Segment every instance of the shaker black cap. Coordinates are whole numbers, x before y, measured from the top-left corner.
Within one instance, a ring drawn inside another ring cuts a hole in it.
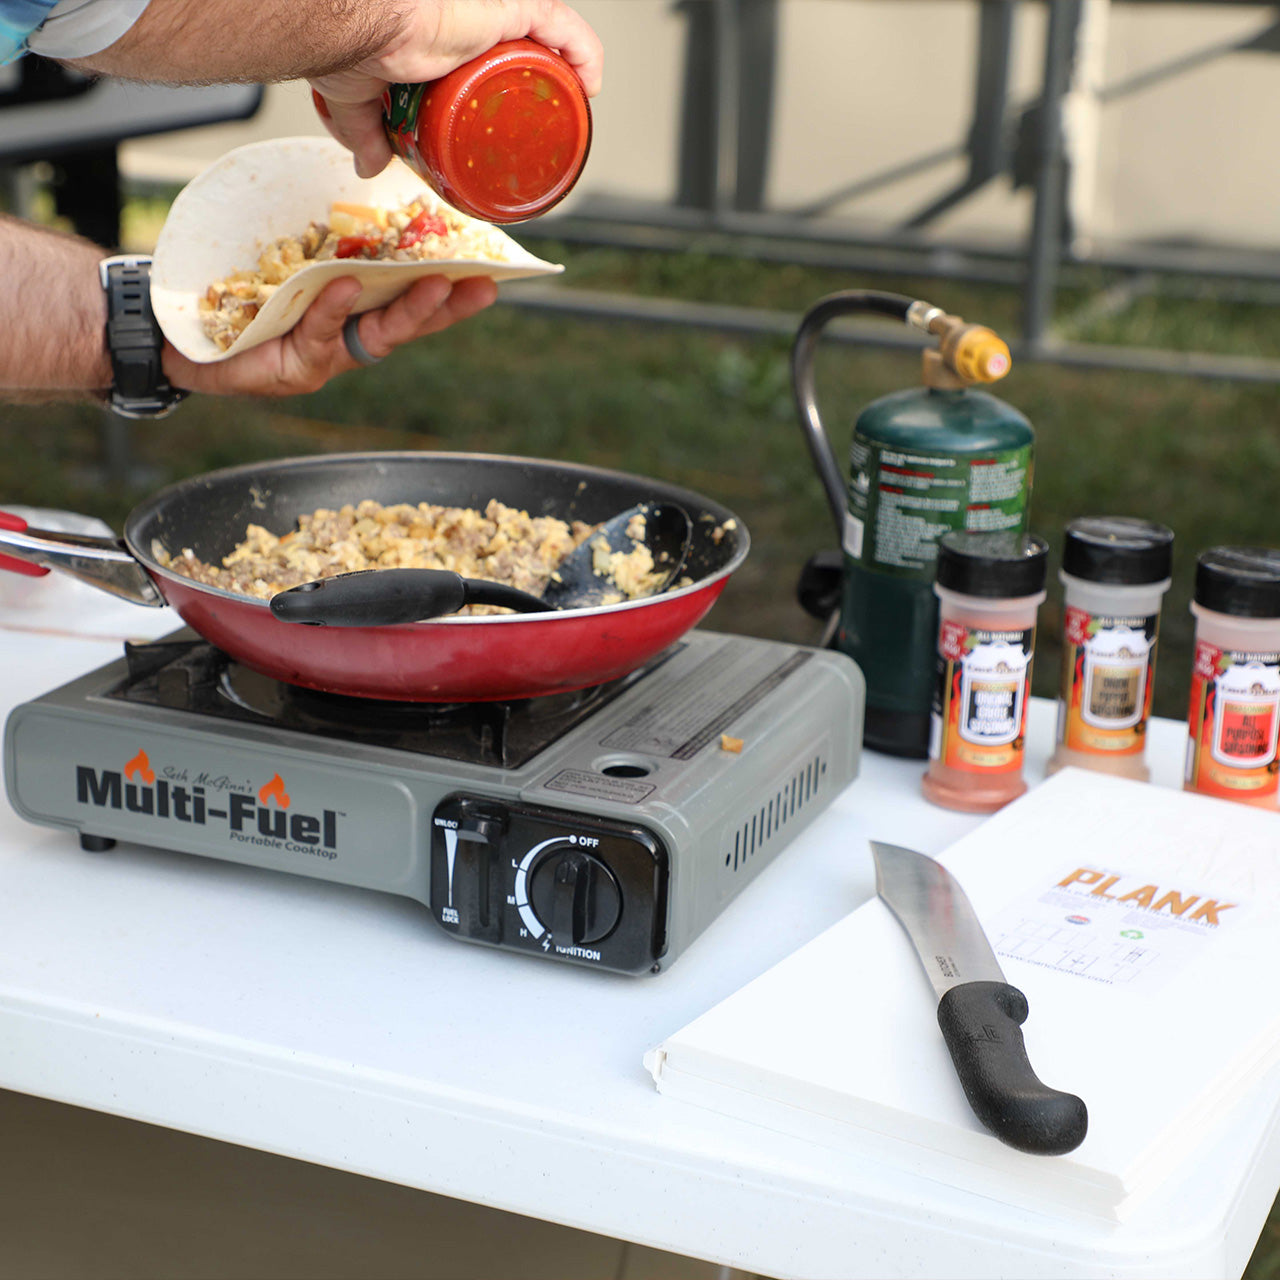
[[[1159,582],[1171,576],[1173,532],[1164,525],[1136,518],[1122,517],[1083,517],[1071,521],[1066,526],[1061,569],[1069,575],[1092,582],[1122,585],[1138,585]]]
[[[1032,596],[1045,588],[1048,547],[1044,540],[1034,535],[1009,533],[990,533],[952,530],[943,535],[938,543],[936,578],[938,585],[959,593],[988,598]]]
[[[1260,618],[1280,618],[1280,549],[1253,547],[1215,547],[1202,552],[1197,561],[1194,597],[1197,603],[1210,610],[1234,616]]]

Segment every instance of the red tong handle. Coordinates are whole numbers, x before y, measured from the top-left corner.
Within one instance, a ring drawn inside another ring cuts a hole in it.
[[[8,556],[0,555],[0,570],[13,572],[34,577],[46,576],[50,571],[47,567],[36,565]],[[0,510],[0,528],[16,532],[25,532],[28,528],[28,523],[20,517]]]

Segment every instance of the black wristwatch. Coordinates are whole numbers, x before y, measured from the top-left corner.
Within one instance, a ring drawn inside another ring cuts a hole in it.
[[[152,310],[150,292],[150,258],[145,256],[116,256],[103,259],[99,265],[100,280],[107,297],[106,343],[113,371],[113,383],[109,395],[110,408],[119,415],[131,418],[160,418],[171,412],[189,393],[172,387],[165,378],[161,362],[163,336]]]

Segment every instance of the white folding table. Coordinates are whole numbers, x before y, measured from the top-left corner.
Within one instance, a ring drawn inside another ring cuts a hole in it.
[[[71,834],[29,826],[0,803],[0,1086],[289,1156],[778,1277],[1226,1277],[1242,1272],[1280,1183],[1279,1078],[1266,1081],[1204,1145],[1201,1158],[1122,1225],[1034,1213],[660,1097],[640,1062],[646,1050],[859,905],[874,892],[869,836],[937,853],[980,820],[929,806],[919,797],[920,764],[866,754],[861,775],[665,973],[631,979],[460,944],[444,936],[417,903],[315,881],[132,845],[88,854]],[[77,594],[74,610],[33,607],[0,611],[0,711],[117,656],[121,638],[176,628],[175,618]],[[1150,757],[1157,786],[1180,785],[1183,727],[1168,720],[1151,726]],[[1053,706],[1037,701],[1032,712],[1027,776],[1041,778],[1052,735]],[[844,985],[876,980],[875,974],[830,974],[834,1006]]]

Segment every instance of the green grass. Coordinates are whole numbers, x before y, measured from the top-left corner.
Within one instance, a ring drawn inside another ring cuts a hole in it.
[[[786,341],[548,316],[498,306],[464,326],[396,353],[377,369],[349,374],[313,395],[275,403],[194,398],[163,423],[133,427],[135,457],[155,484],[246,459],[339,449],[426,448],[478,450],[588,461],[674,480],[714,496],[737,510],[754,533],[754,552],[718,607],[714,625],[791,640],[813,640],[817,627],[793,602],[794,581],[807,555],[833,541],[831,521],[791,408]],[[1031,419],[1038,433],[1032,524],[1058,551],[1064,522],[1081,513],[1120,513],[1162,520],[1177,532],[1174,587],[1167,599],[1156,690],[1156,712],[1178,718],[1185,712],[1192,625],[1187,611],[1195,554],[1214,543],[1280,543],[1280,521],[1270,492],[1280,465],[1276,388],[1023,364],[997,390]],[[696,255],[641,255],[554,246],[575,285],[799,310],[826,291],[865,283],[849,274]],[[92,406],[6,408],[0,418],[0,448],[8,500],[73,507],[119,522],[141,493],[105,489],[93,471],[102,417]],[[856,414],[872,398],[918,381],[918,358],[910,354],[831,347],[818,355],[819,393],[836,452],[843,459]],[[907,280],[876,283],[918,293],[974,319],[1016,315],[1017,296],[1006,288]],[[1041,617],[1036,693],[1054,695],[1060,595],[1053,589]],[[1134,319],[1142,341],[1164,332],[1148,312],[1177,330],[1188,303],[1151,298]],[[1247,306],[1230,309],[1233,324],[1280,350],[1280,315]],[[1107,320],[1109,341],[1126,336],[1120,317]]]
[[[0,463],[5,501],[81,509],[118,524],[137,499],[160,483],[250,459],[339,450],[416,448],[514,453],[597,463],[683,483],[733,507],[752,530],[754,550],[708,622],[719,628],[802,642],[815,641],[819,627],[794,604],[794,582],[808,554],[833,542],[832,522],[791,408],[787,342],[689,330],[551,317],[498,306],[464,326],[398,352],[376,369],[347,375],[314,395],[273,403],[194,398],[166,421],[132,428],[135,461],[148,475],[144,484],[113,489],[100,478],[102,411],[82,404],[0,409]],[[1195,555],[1207,545],[1229,543],[1280,544],[1278,397],[1276,388],[1024,364],[997,390],[1031,419],[1039,436],[1031,526],[1051,541],[1056,566],[1064,522],[1081,514],[1126,514],[1167,522],[1177,534],[1173,589],[1167,599],[1156,690],[1156,713],[1179,719],[1185,714],[1193,632],[1188,607]],[[1019,299],[1011,289],[933,281],[866,279],[847,273],[690,254],[633,255],[612,250],[538,245],[569,266],[568,284],[799,311],[827,291],[868,285],[917,293],[970,319],[1009,329],[1017,323]],[[1280,356],[1280,310],[1154,294],[1070,334],[1073,338]],[[833,346],[818,356],[819,391],[837,454],[843,458],[857,411],[875,397],[918,382],[917,356]],[[1061,596],[1055,580],[1041,618],[1034,692],[1051,697],[1056,691]],[[1247,1275],[1280,1279],[1280,1256],[1270,1222]],[[138,208],[137,223],[155,222],[155,209]],[[1084,301],[1078,290],[1063,305]]]
[[[756,550],[717,610],[716,625],[794,640],[813,640],[816,626],[792,602],[792,587],[806,556],[833,541],[830,518],[791,409],[785,341],[532,314],[499,306],[458,329],[400,351],[377,369],[348,375],[313,395],[276,403],[194,399],[163,423],[133,427],[134,452],[149,475],[162,482],[251,458],[352,448],[472,449],[594,462],[676,480],[731,504],[753,530]],[[1164,521],[1178,533],[1174,586],[1167,600],[1156,691],[1156,713],[1177,718],[1185,711],[1192,631],[1187,607],[1195,554],[1208,544],[1280,542],[1271,478],[1280,470],[1275,388],[1024,364],[999,389],[1037,425],[1037,463],[1031,523],[1058,550],[1065,521],[1085,513],[1121,513]],[[558,248],[574,283],[587,287],[694,293],[706,300],[799,309],[823,293],[862,282],[844,273],[696,257]],[[92,472],[102,417],[90,406],[8,407],[0,423],[8,500],[76,507],[119,523],[141,492],[112,492]],[[838,457],[844,457],[855,414],[874,397],[916,383],[918,357],[834,347],[818,355],[818,390]],[[908,281],[883,283],[921,293],[976,320],[1017,305],[1009,290]],[[1059,600],[1053,590],[1042,616],[1036,692],[1050,697],[1055,690]],[[1178,326],[1185,302],[1170,302],[1169,324]],[[1144,340],[1152,336],[1145,309],[1137,320]],[[1247,306],[1241,323],[1266,329]]]

